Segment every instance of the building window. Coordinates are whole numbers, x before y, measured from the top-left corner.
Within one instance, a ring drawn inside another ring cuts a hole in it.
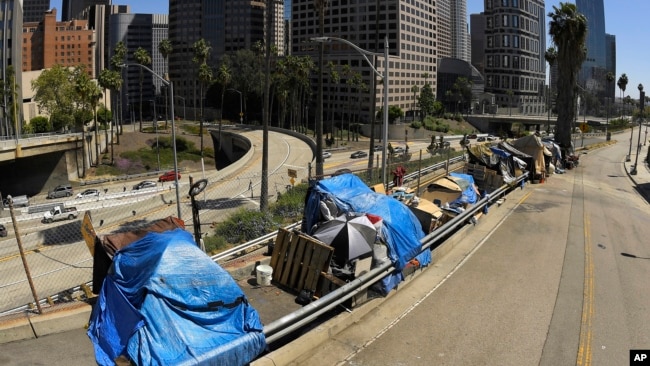
[[[509,57],[508,55],[504,55],[503,58],[503,67],[505,68],[509,68]]]
[[[508,20],[509,16],[507,15],[503,15],[502,18],[502,26],[504,27],[508,27]]]
[[[517,28],[519,28],[519,16],[517,15],[513,15],[512,18],[512,27]]]
[[[513,35],[513,48],[519,48],[519,36],[517,35]]]
[[[503,47],[509,47],[509,42],[510,36],[508,35],[503,35]]]

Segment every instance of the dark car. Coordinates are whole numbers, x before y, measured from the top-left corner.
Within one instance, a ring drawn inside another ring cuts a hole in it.
[[[375,152],[379,151],[383,151],[383,145],[375,145],[373,149]]]
[[[73,192],[72,187],[69,185],[63,184],[65,185],[60,185],[48,192],[47,199],[57,198],[68,197],[72,196]]]
[[[471,139],[477,139],[477,135],[475,134],[470,134],[466,136],[468,137],[466,138]]]
[[[484,142],[486,141],[486,137],[482,136],[477,138],[477,142]]]
[[[369,156],[367,155],[369,154],[364,151],[357,151],[351,154],[351,158],[361,158]]]
[[[160,182],[164,182],[175,181],[176,179],[176,175],[178,179],[181,179],[181,175],[180,173],[176,173],[173,171],[169,171],[165,173],[161,175],[160,174],[158,181]]]
[[[139,190],[149,188],[155,188],[157,185],[157,183],[152,181],[143,181],[133,186],[133,190]]]
[[[0,224],[0,237],[6,237],[8,235],[6,227],[2,224]]]

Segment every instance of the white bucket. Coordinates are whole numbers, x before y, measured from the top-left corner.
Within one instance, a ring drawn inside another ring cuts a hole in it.
[[[256,267],[256,280],[258,285],[263,286],[268,286],[271,284],[272,274],[273,270],[271,266],[267,265],[260,265]]]

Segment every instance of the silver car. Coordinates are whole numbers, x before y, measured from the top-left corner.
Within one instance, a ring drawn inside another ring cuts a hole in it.
[[[73,191],[71,185],[67,185],[63,184],[65,185],[60,185],[56,187],[48,192],[47,199],[60,198],[65,197],[69,197],[73,195]]]

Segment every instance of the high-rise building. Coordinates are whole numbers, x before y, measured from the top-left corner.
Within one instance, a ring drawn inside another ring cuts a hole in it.
[[[526,0],[498,1],[486,0],[483,16],[485,17],[485,61],[484,70],[486,83],[484,91],[494,94],[496,104],[502,107],[513,108],[523,114],[540,114],[546,111],[543,94],[545,85],[546,63],[544,56],[546,48],[546,32],[545,9],[544,0]]]
[[[452,53],[451,57],[463,60],[463,61],[470,62],[471,58],[468,52],[469,48],[468,46],[469,38],[467,20],[467,0],[456,0],[451,2],[450,12],[451,26],[451,40],[452,48],[451,46]]]
[[[133,57],[137,49],[142,48],[151,56],[152,65],[145,65],[158,75],[165,75],[165,62],[158,48],[160,41],[168,38],[168,16],[164,14],[122,14],[111,14],[110,21],[110,41],[112,50],[118,42],[123,42],[127,49],[126,64],[134,64],[139,62]],[[121,90],[122,110],[122,115],[134,121],[139,119],[141,115],[146,117],[158,115],[153,109],[162,110],[155,104],[164,105],[164,97],[160,97],[163,92],[161,80],[140,67],[126,67],[123,71],[124,84]],[[142,114],[139,113],[142,100]],[[143,79],[141,92],[141,74]]]
[[[393,1],[369,2],[330,2],[324,16],[324,35],[342,38],[367,51],[384,54],[384,38],[388,38],[389,64],[389,82],[388,105],[401,107],[408,114],[414,110],[414,86],[422,87],[426,83],[430,84],[435,96],[436,88],[436,67],[439,56],[436,44],[438,35],[437,26],[436,1],[426,0],[414,0],[409,2]],[[383,92],[384,86],[363,57],[354,49],[340,42],[326,43],[324,65],[332,61],[342,76],[339,83],[332,83],[327,76],[323,78],[324,108],[333,111],[349,111],[349,101],[359,98],[360,93],[356,92],[357,88],[350,87],[346,82],[352,76],[344,76],[341,71],[345,65],[349,65],[354,73],[359,73],[370,92],[362,94],[358,103],[355,102],[355,111],[359,111],[361,123],[367,123],[374,117],[371,113],[372,107],[378,112],[384,103]],[[319,15],[314,11],[313,0],[292,0],[292,55],[310,55],[316,61],[318,53],[318,44],[309,39],[320,36]],[[386,62],[383,57],[378,55],[376,64],[379,72],[384,73]],[[376,105],[372,106],[372,78],[377,78]],[[323,118],[327,118],[324,111]]]
[[[174,93],[179,99],[175,100],[176,106],[187,105],[188,111],[194,110],[187,115],[197,119],[199,103],[197,72],[198,65],[193,62],[193,44],[201,38],[207,41],[211,48],[208,64],[216,68],[222,55],[242,49],[251,49],[257,43],[265,43],[266,1],[260,0],[245,0],[215,1],[209,0],[169,0],[169,38],[175,48],[169,59],[170,78],[174,83]],[[275,0],[272,7],[274,23],[271,27],[272,41],[281,53],[284,48],[283,18],[284,12],[284,0]]]
[[[23,0],[23,22],[39,22],[44,19],[45,12],[49,10],[50,6],[50,0]]]
[[[615,35],[607,34],[605,35],[606,63],[606,70],[612,73],[615,77],[614,81],[607,85],[606,86],[606,92],[605,96],[609,98],[615,98],[616,92],[616,83],[618,79],[616,75],[616,39]]]
[[[0,37],[0,79],[5,80],[4,87],[13,89],[6,90],[3,94],[0,124],[0,136],[20,135],[21,129],[22,114],[20,105],[23,93],[21,72],[22,58],[22,27],[23,21],[22,4],[22,0],[0,0],[0,29],[2,33]],[[12,95],[16,95],[16,99],[12,100]],[[13,78],[10,72],[13,68]],[[13,79],[13,83],[7,82]]]
[[[57,10],[53,9],[46,12],[42,21],[38,22],[27,22],[23,24],[23,56],[22,71],[33,71],[51,68],[56,64],[68,67],[83,65],[91,78],[95,78],[94,63],[95,31],[88,27],[87,20],[77,20],[62,22],[56,22]]]
[[[606,87],[607,61],[607,57],[605,33],[605,17],[603,0],[576,0],[576,5],[578,12],[582,13],[587,19],[587,34],[586,43],[587,55],[582,65],[578,78],[578,83],[584,88],[592,93],[602,97]]]
[[[66,21],[76,19],[83,19],[84,15],[81,13],[89,7],[96,5],[110,5],[111,1],[109,0],[62,0],[61,19],[62,21]]]

